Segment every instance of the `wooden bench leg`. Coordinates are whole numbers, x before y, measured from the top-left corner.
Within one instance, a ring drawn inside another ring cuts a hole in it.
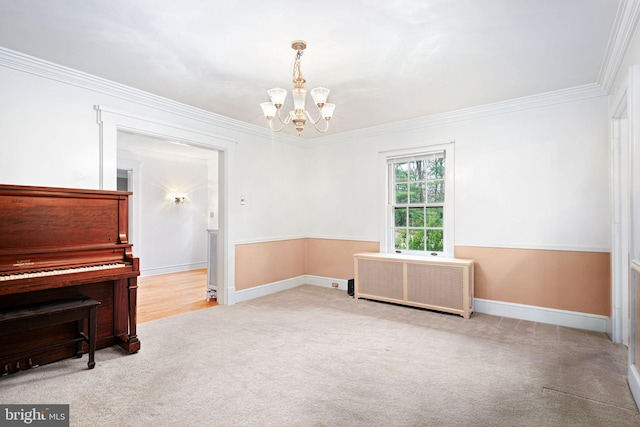
[[[84,319],[80,319],[76,321],[77,336],[82,336],[84,331],[84,323],[85,325]],[[78,358],[82,358],[83,354],[83,343],[84,342],[80,341],[76,344],[76,353],[75,357]]]
[[[89,314],[88,330],[89,338],[89,355],[88,368],[92,370],[95,366],[95,362],[94,358],[96,345],[97,325],[96,307],[92,306],[90,309]]]

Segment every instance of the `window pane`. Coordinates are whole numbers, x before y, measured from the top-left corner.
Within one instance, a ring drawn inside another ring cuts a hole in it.
[[[423,160],[419,160],[415,161],[410,161],[410,181],[418,181],[425,180],[426,172],[425,170],[426,166],[426,162]]]
[[[410,183],[410,199],[409,203],[424,203],[425,201],[426,190],[425,189],[425,182],[419,182],[415,183]]]
[[[434,252],[444,253],[444,228],[451,226],[444,221],[444,208],[449,209],[445,200],[445,151],[433,151],[428,153],[417,153],[401,158],[389,159],[388,168],[388,177],[393,181],[389,183],[390,194],[388,199],[392,209],[388,211],[389,230],[392,241],[387,248],[392,251],[412,251],[425,253]]]
[[[395,233],[395,246],[394,244],[395,249],[407,249],[407,243],[406,241],[407,233],[405,229],[401,229],[403,230],[396,230]]]
[[[428,160],[427,170],[428,169],[427,175],[429,179],[444,179],[444,157],[432,159]]]
[[[395,221],[395,226],[398,227],[403,227],[407,225],[407,209],[405,208],[396,208],[394,209]]]
[[[395,169],[395,178],[397,182],[403,181],[407,181],[408,177],[408,163],[397,163],[394,165]]]
[[[400,204],[407,203],[408,201],[408,184],[396,184],[396,198],[395,203]]]
[[[443,227],[443,207],[426,207],[426,227]]]
[[[426,251],[432,251],[443,252],[443,230],[427,230],[427,234]]]
[[[424,239],[424,230],[409,230],[409,233],[408,237],[409,241],[408,248],[410,250],[416,250],[423,251],[425,250]]]
[[[429,181],[427,184],[427,203],[439,203],[444,202],[444,180],[439,180],[435,181]]]
[[[418,208],[409,208],[409,227],[424,227],[425,223],[424,208],[420,207]]]

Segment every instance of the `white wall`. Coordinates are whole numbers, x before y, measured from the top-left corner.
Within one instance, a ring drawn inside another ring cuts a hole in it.
[[[381,152],[395,149],[427,146],[455,141],[455,245],[607,251],[610,247],[609,180],[609,129],[606,95],[567,102],[555,102],[533,108],[426,126],[421,128],[394,126],[392,133],[382,126],[377,136],[374,128],[361,135],[355,132],[347,138],[325,138],[321,143],[311,144],[307,157],[308,185],[315,190],[307,202],[306,226],[308,234],[315,237],[380,241],[381,210],[384,205],[382,190],[385,177],[380,165]]]
[[[188,129],[191,135],[198,135],[198,143],[204,146],[224,150],[227,163],[228,191],[222,196],[228,203],[229,243],[228,250],[233,271],[233,245],[237,242],[259,241],[299,237],[304,235],[304,206],[298,202],[307,189],[301,178],[304,174],[304,141],[273,133],[267,129],[245,124],[55,65],[0,48],[0,171],[0,183],[7,184],[67,187],[99,189],[101,185],[101,163],[114,164],[114,182],[117,150],[105,152],[105,158],[101,159],[100,125],[97,118],[96,105],[104,106],[146,123],[153,129]],[[240,195],[246,195],[247,204],[240,206]]]
[[[607,97],[594,97],[511,112],[421,127],[395,126],[392,131],[367,132],[309,141],[283,138],[280,134],[238,123],[118,85],[76,73],[0,49],[0,176],[1,183],[98,188],[100,181],[100,135],[94,106],[99,104],[163,122],[201,131],[223,140],[235,142],[231,177],[233,193],[227,195],[237,243],[292,238],[306,236],[379,241],[380,219],[377,213],[382,202],[379,190],[384,178],[379,170],[379,151],[456,141],[456,243],[473,245],[564,248],[605,250],[609,249],[609,189]],[[246,196],[246,205],[240,205],[240,196]],[[2,65],[10,59],[11,67]]]
[[[149,275],[200,268],[206,268],[206,230],[208,226],[208,160],[157,153],[119,150],[119,164],[130,164],[134,161],[138,169],[134,174],[134,179],[138,179],[137,192],[132,196],[137,199],[135,204],[138,228],[138,241],[134,243],[134,254],[140,258],[141,275]],[[173,192],[185,193],[186,197],[184,203],[177,204],[168,197]]]
[[[60,83],[9,68],[0,67],[0,152],[0,182],[5,184],[40,185],[97,189],[99,185],[99,146],[97,122],[93,104],[105,98],[83,89]]]
[[[304,163],[305,147],[305,140],[294,143],[282,143],[275,137],[271,140],[257,141],[251,144],[243,144],[238,147],[237,180],[237,196],[230,202],[237,206],[237,219],[240,225],[237,229],[237,243],[246,243],[304,237],[304,215],[305,207],[302,201],[304,196],[309,190],[306,184],[306,172]],[[245,197],[245,205],[240,204],[240,196]]]

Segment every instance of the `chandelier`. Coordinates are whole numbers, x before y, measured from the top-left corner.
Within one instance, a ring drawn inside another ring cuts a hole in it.
[[[283,120],[281,113],[281,109],[284,103],[287,93],[286,89],[278,88],[274,88],[267,91],[271,101],[262,103],[261,107],[272,131],[279,132],[287,125],[292,122],[295,127],[299,137],[308,119],[319,132],[327,132],[329,125],[329,121],[332,116],[336,105],[326,102],[330,91],[329,89],[322,87],[315,88],[311,90],[311,95],[315,104],[319,111],[318,118],[314,120],[308,111],[305,110],[306,92],[304,88],[305,81],[302,75],[301,68],[301,59],[303,52],[306,47],[306,42],[301,40],[294,40],[291,46],[296,52],[293,68],[293,87],[292,92],[294,107]],[[274,127],[273,120],[276,116],[280,123],[278,128]],[[325,128],[321,129],[318,124],[322,118],[325,122]]]

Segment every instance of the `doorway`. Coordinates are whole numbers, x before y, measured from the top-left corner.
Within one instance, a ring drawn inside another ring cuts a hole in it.
[[[177,118],[171,122],[163,122],[153,118],[145,117],[97,105],[98,121],[100,125],[101,154],[100,161],[100,189],[115,190],[117,185],[117,156],[119,131],[163,139],[195,147],[218,151],[218,210],[219,250],[217,256],[218,276],[217,303],[222,304],[233,304],[235,300],[235,266],[233,215],[229,215],[229,195],[233,193],[233,182],[228,178],[234,174],[235,151],[237,144],[235,140],[220,134],[209,133],[205,130],[186,127],[181,123],[190,121],[183,118]],[[137,175],[140,169],[133,167],[133,193],[139,193],[137,188],[139,181]],[[140,242],[139,229],[133,220],[133,234],[131,238],[133,242]],[[138,200],[134,197],[133,210],[140,208]]]
[[[131,240],[134,245],[134,254],[141,259],[141,276],[139,282],[139,305],[140,317],[151,320],[164,316],[204,308],[216,302],[209,303],[210,288],[217,283],[218,262],[217,251],[211,252],[209,239],[212,232],[218,233],[219,201],[219,150],[194,146],[184,143],[130,132],[118,131],[117,148],[117,185],[119,190],[132,191],[129,215]]]

